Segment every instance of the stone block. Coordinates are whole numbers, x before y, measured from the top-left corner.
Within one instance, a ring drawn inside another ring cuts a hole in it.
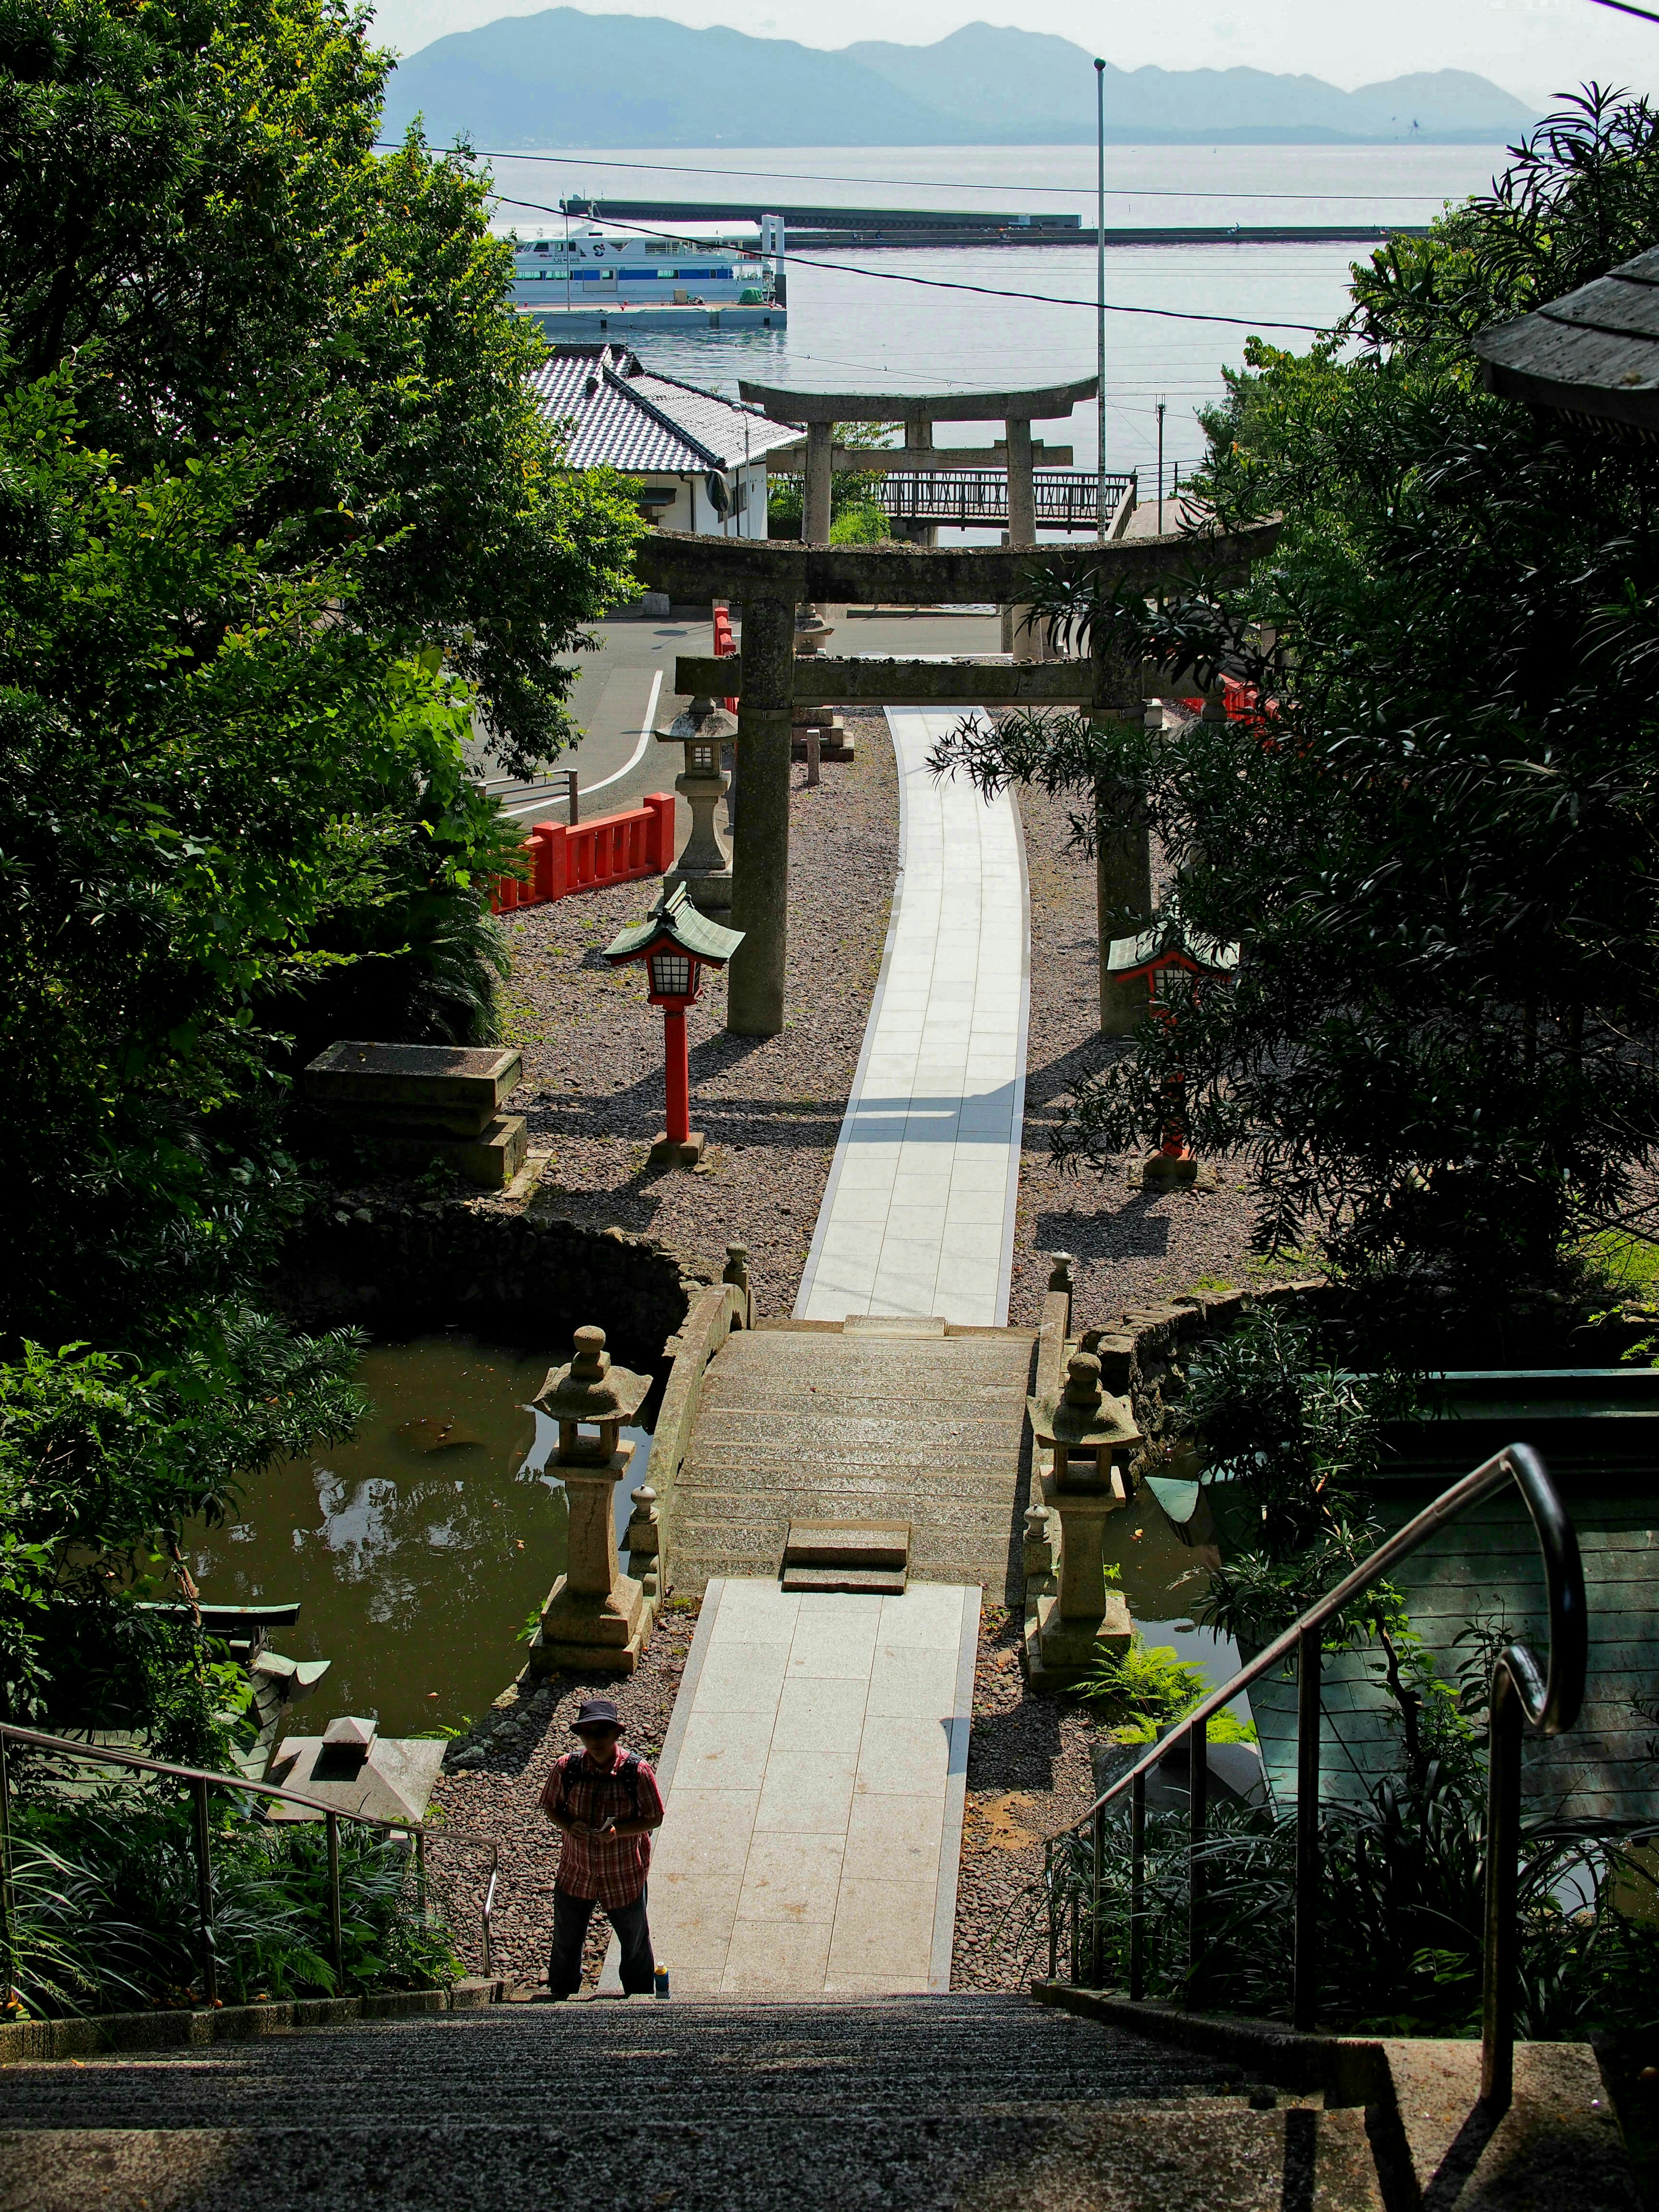
[[[471,1118],[463,1133],[484,1128],[520,1079],[522,1057],[515,1048],[409,1045],[362,1041],[338,1041],[307,1065],[302,1083],[306,1096],[325,1111],[355,1116],[364,1109],[393,1109],[391,1119],[410,1115]],[[375,1124],[383,1127],[387,1117],[382,1112]]]
[[[511,1183],[524,1164],[527,1151],[527,1122],[523,1115],[495,1115],[479,1133],[467,1138],[397,1135],[380,1138],[379,1150],[386,1164],[412,1171],[422,1170],[435,1158],[445,1161],[469,1181],[487,1189],[502,1189]]]

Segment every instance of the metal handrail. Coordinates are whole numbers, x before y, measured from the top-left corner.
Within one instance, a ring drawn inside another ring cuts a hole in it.
[[[1059,1942],[1053,1875],[1054,1845],[1091,1829],[1093,1982],[1102,1975],[1101,1895],[1107,1806],[1127,1790],[1131,1811],[1130,1997],[1138,2002],[1144,1993],[1143,1919],[1146,1777],[1184,1736],[1189,1747],[1188,1976],[1197,1984],[1204,1955],[1203,1847],[1207,1819],[1207,1722],[1243,1691],[1296,1653],[1297,1662],[1297,1778],[1292,2025],[1310,2032],[1316,2011],[1321,1633],[1330,1620],[1444,1527],[1514,1480],[1527,1504],[1543,1559],[1550,1638],[1547,1668],[1523,1642],[1510,1643],[1495,1658],[1491,1684],[1482,2025],[1482,2100],[1496,2110],[1506,2109],[1512,2094],[1520,1810],[1520,1745],[1522,1729],[1543,1738],[1571,1729],[1582,1706],[1588,1662],[1588,1621],[1583,1571],[1576,1533],[1539,1455],[1524,1443],[1504,1447],[1449,1488],[1381,1546],[1183,1719],[1098,1797],[1083,1816],[1044,1839],[1051,1979],[1058,1979]],[[1073,1896],[1071,1937],[1073,1980],[1079,1969],[1078,1905]]]
[[[15,1994],[15,1912],[11,1869],[9,1742],[152,1773],[190,1784],[192,1790],[204,2002],[217,2005],[217,1959],[214,1932],[208,1790],[212,1785],[298,1804],[324,1815],[326,1826],[331,1961],[337,1990],[343,1981],[343,1946],[340,1890],[339,1824],[342,1820],[415,1838],[417,1898],[422,1916],[426,1908],[425,1823],[342,1810],[301,1791],[245,1778],[155,1759],[138,1753],[0,1723],[0,1954],[3,1954],[6,2001]]]

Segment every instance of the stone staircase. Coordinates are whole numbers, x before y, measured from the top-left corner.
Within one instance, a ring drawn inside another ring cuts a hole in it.
[[[997,2208],[999,2212],[1370,2212],[1380,2205],[1361,2114],[1251,2087],[1231,2062],[1194,2055],[1015,1996],[954,1996],[834,2005],[605,2003],[519,2007],[278,2035],[253,2043],[9,2067],[0,2075],[0,2200],[13,2212],[299,2212],[360,2207],[537,2212],[565,2203],[629,2212],[813,2212],[819,2207]]]

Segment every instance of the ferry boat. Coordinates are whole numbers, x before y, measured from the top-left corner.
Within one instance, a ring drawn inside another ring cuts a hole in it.
[[[563,323],[568,316],[587,317],[641,308],[760,310],[770,325],[781,322],[786,310],[787,281],[783,264],[785,225],[781,216],[763,216],[759,239],[696,240],[648,236],[619,236],[590,222],[565,229],[518,233],[514,247],[514,303],[522,310]],[[738,318],[728,313],[720,319],[737,327]]]

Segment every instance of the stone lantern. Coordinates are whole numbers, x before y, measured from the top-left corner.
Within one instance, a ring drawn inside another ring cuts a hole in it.
[[[825,752],[840,760],[852,760],[855,750],[841,719],[830,707],[802,707],[794,708],[792,750],[806,760],[808,785],[817,783],[819,759]],[[798,658],[815,658],[823,651],[836,628],[816,605],[798,610],[795,629],[795,651]]]
[[[1033,1466],[1052,1531],[1057,1520],[1059,1532],[1056,1585],[1028,1605],[1026,1627],[1028,1664],[1033,1682],[1052,1688],[1082,1678],[1103,1644],[1120,1651],[1129,1644],[1131,1624],[1126,1601],[1105,1579],[1104,1526],[1109,1515],[1127,1503],[1127,1462],[1142,1439],[1127,1402],[1103,1391],[1099,1358],[1081,1351],[1069,1359],[1066,1385],[1058,1396],[1030,1399],[1027,1407],[1038,1452],[1050,1455],[1047,1470]]]
[[[683,744],[685,766],[675,783],[676,791],[685,798],[691,815],[691,829],[685,847],[664,878],[666,890],[683,884],[700,912],[728,913],[732,903],[732,858],[715,823],[716,809],[731,781],[721,767],[721,748],[734,742],[738,726],[735,718],[707,697],[697,697],[665,732],[657,732],[658,742]]]
[[[635,1447],[618,1431],[635,1419],[650,1389],[650,1378],[614,1365],[605,1350],[605,1333],[594,1326],[576,1330],[573,1359],[550,1370],[534,1406],[558,1425],[558,1445],[548,1465],[565,1484],[569,1505],[567,1570],[556,1582],[542,1609],[539,1631],[530,1648],[529,1664],[534,1674],[595,1668],[631,1674],[650,1631],[654,1610],[640,1583],[621,1573],[617,1541],[614,1492],[629,1469]]]

